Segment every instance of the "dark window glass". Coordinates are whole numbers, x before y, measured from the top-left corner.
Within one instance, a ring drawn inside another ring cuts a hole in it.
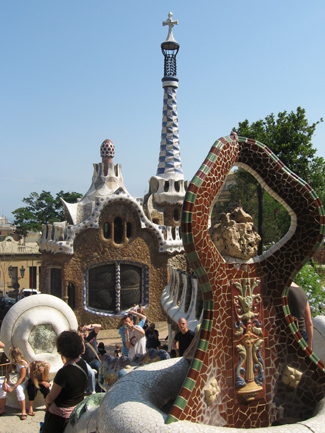
[[[74,310],[75,308],[75,286],[71,283],[69,283],[68,286],[68,304],[70,307],[70,308]]]
[[[177,221],[179,220],[179,211],[176,207],[174,210],[174,220]]]
[[[51,295],[57,296],[57,297],[61,298],[61,269],[54,268],[52,269],[51,270]]]
[[[37,270],[36,266],[32,266],[34,267],[29,267],[29,288],[35,288],[36,290],[36,280]]]
[[[114,241],[117,245],[118,244],[122,243],[123,239],[123,222],[121,218],[120,217],[116,217],[114,221]]]
[[[129,222],[127,222],[127,238],[130,239],[132,235],[132,224]]]
[[[180,186],[179,181],[176,181],[175,184],[175,191],[178,192],[180,191]]]
[[[115,265],[113,264],[93,268],[89,270],[89,306],[93,308],[111,311],[115,311]]]
[[[168,192],[169,188],[169,181],[166,181],[164,184],[164,191],[167,192]]]
[[[111,237],[111,228],[110,223],[105,223],[104,226],[104,236],[107,240],[108,239]]]
[[[121,310],[127,309],[131,307],[135,304],[141,303],[142,287],[142,268],[136,266],[125,264],[120,264],[120,277],[121,285],[120,298],[120,302]]]

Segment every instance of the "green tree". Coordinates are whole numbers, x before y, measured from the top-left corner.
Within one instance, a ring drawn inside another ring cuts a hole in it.
[[[317,265],[312,261],[302,268],[296,277],[295,282],[304,289],[308,298],[312,315],[314,317],[318,315],[325,315],[325,289],[322,285],[322,273],[321,275],[322,269],[319,265]]]
[[[322,119],[309,125],[304,109],[299,106],[295,112],[280,112],[277,117],[272,113],[263,120],[259,120],[250,124],[248,120],[239,123],[237,128],[232,129],[240,136],[251,138],[259,141],[268,146],[280,159],[286,166],[301,178],[308,182],[321,198],[325,198],[325,163],[324,158],[316,156],[317,149],[313,147],[312,141],[317,125],[324,120]],[[258,231],[262,239],[259,245],[258,255],[263,252],[263,244],[272,241],[269,236],[283,236],[287,230],[289,221],[286,211],[278,204],[272,203],[273,198],[268,195],[254,177],[243,170],[238,170],[236,177],[238,183],[233,189],[233,197],[245,197],[251,188],[255,190],[248,202],[253,200],[257,201],[257,205],[250,204],[253,209],[252,216],[257,218]],[[276,219],[270,218],[271,214],[276,215]],[[275,228],[278,235],[273,234]],[[245,205],[241,199],[244,208],[247,212]],[[273,210],[269,213],[270,206]],[[277,227],[274,226],[277,220]],[[264,218],[265,214],[269,218]]]
[[[41,225],[47,223],[51,223],[64,220],[65,218],[64,210],[61,202],[60,197],[70,203],[75,203],[82,195],[76,192],[67,192],[59,191],[54,198],[51,193],[43,190],[40,194],[33,192],[28,197],[21,200],[28,205],[21,207],[12,212],[14,216],[14,223],[16,226],[16,232],[24,237],[28,231],[37,231],[41,230]]]

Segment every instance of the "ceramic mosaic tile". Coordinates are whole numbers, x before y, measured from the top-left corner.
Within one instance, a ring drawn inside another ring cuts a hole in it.
[[[299,415],[303,419],[310,417],[316,404],[325,394],[325,384],[324,365],[307,345],[296,328],[288,307],[286,289],[303,264],[311,257],[323,238],[324,212],[320,201],[309,185],[285,167],[267,147],[257,141],[232,135],[220,139],[214,144],[208,156],[192,180],[185,198],[182,215],[182,230],[184,246],[188,259],[196,274],[203,294],[204,308],[199,347],[191,365],[187,379],[167,419],[167,423],[179,420],[210,424],[212,420],[218,420],[219,425],[250,428],[266,427],[279,418]],[[208,232],[208,227],[211,205],[222,187],[228,173],[234,165],[243,167],[255,176],[273,196],[285,206],[291,217],[291,226],[286,236],[263,255],[247,262],[239,261],[226,262],[212,242]],[[287,364],[302,371],[302,378],[296,390],[289,390],[279,379]],[[203,391],[206,383],[215,378],[221,393],[213,404],[208,406]],[[245,297],[251,296],[258,304],[258,310],[245,311],[242,302]],[[250,293],[242,289],[249,286]]]

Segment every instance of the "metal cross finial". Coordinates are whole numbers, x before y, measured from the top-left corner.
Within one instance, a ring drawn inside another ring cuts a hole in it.
[[[173,35],[172,29],[174,25],[178,25],[178,20],[173,21],[172,19],[173,13],[169,11],[168,18],[165,22],[164,20],[162,24],[164,26],[168,25],[169,28],[168,33],[166,40],[167,41],[175,41]]]

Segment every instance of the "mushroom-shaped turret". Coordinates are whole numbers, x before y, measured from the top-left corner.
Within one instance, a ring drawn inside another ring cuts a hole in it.
[[[100,154],[104,168],[104,176],[107,176],[108,170],[108,165],[109,163],[113,163],[113,159],[115,154],[115,147],[112,141],[108,139],[105,139],[101,145],[100,150]]]

